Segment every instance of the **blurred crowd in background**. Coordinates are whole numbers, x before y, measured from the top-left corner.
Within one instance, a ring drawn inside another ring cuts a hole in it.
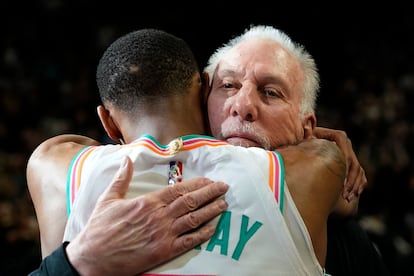
[[[95,79],[95,70],[98,59],[108,44],[122,34],[140,26],[137,19],[126,22],[112,18],[106,24],[102,18],[98,20],[84,11],[81,22],[61,0],[41,1],[30,9],[16,15],[3,17],[0,22],[5,29],[1,34],[0,47],[0,246],[2,253],[0,275],[25,275],[40,264],[39,232],[34,210],[26,184],[25,168],[28,158],[37,145],[49,137],[63,133],[76,133],[86,135],[104,142],[108,142],[94,109],[99,102]],[[382,253],[393,276],[414,275],[414,56],[413,43],[409,37],[414,34],[414,19],[401,15],[397,24],[387,28],[386,23],[373,30],[366,30],[349,40],[345,31],[343,39],[333,38],[334,45],[329,45],[329,36],[323,41],[314,41],[309,33],[301,35],[298,25],[293,29],[288,21],[282,29],[293,34],[292,39],[303,43],[314,56],[321,69],[322,87],[317,109],[318,125],[344,130],[352,140],[354,149],[367,174],[368,185],[361,198],[358,219]],[[223,34],[224,38],[211,42],[203,55],[201,42],[196,36],[190,37],[187,33],[170,26],[167,30],[187,40],[201,59],[205,58],[231,36]],[[238,34],[243,29],[231,30],[231,24],[226,33]],[[324,53],[319,47],[319,43],[325,43]],[[359,26],[352,25],[351,31],[355,33]],[[377,36],[388,39],[374,40]],[[200,60],[200,65],[204,65],[205,60]],[[12,7],[18,10],[18,3]]]

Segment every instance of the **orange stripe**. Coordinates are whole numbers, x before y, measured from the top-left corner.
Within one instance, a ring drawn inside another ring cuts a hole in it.
[[[269,179],[268,184],[272,192],[273,190],[273,193],[275,188],[274,185],[275,181],[274,180],[274,163],[273,154],[271,152],[267,152],[269,161]]]
[[[78,190],[80,185],[80,179],[81,173],[83,166],[84,163],[86,159],[90,154],[93,151],[94,147],[91,147],[91,148],[87,150],[87,152],[83,154],[79,160],[78,164],[77,165],[76,175],[75,182],[75,194]],[[75,196],[74,194],[73,196]]]
[[[198,142],[193,144],[185,145],[184,148],[186,150],[191,150],[195,148],[197,148],[203,146],[207,146],[216,147],[225,145],[229,145],[226,143],[213,143],[204,141],[202,142]]]

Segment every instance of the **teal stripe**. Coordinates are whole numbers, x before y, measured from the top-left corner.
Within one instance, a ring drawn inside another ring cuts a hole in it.
[[[285,178],[285,172],[283,160],[282,156],[276,151],[274,151],[275,155],[277,156],[277,160],[279,164],[280,174],[279,185],[280,183],[279,190],[279,207],[282,214],[283,214],[284,196]]]
[[[70,165],[67,176],[66,189],[66,196],[67,206],[67,210],[68,218],[71,212],[71,188],[70,190],[72,179],[72,172],[74,169],[74,165],[78,159],[81,154],[91,147],[92,146],[87,146],[79,151],[73,158]]]

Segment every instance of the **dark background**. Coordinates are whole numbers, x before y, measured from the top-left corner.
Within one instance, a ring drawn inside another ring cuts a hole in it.
[[[0,9],[0,161],[0,239],[3,256],[0,262],[0,275],[25,275],[40,264],[38,230],[31,201],[26,188],[25,168],[28,157],[37,145],[49,137],[63,133],[79,133],[105,141],[105,137],[94,109],[99,102],[94,76],[98,59],[108,45],[118,37],[130,31],[145,27],[161,28],[186,40],[193,49],[201,68],[216,48],[252,24],[268,24],[282,29],[294,40],[304,45],[314,57],[319,67],[322,87],[317,109],[318,125],[345,130],[367,174],[369,185],[362,195],[358,219],[381,251],[393,275],[414,275],[414,174],[413,145],[414,127],[413,105],[414,93],[414,53],[413,49],[414,20],[412,11],[407,5],[396,2],[355,4],[348,1],[343,3],[336,1],[332,5],[317,6],[295,2],[281,4],[275,1],[194,2],[183,4],[179,2],[110,1],[90,1],[38,0],[34,1],[1,1]]]

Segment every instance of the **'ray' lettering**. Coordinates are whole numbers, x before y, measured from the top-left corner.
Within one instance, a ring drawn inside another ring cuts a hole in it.
[[[220,249],[220,254],[223,255],[228,256],[229,245],[231,224],[231,217],[232,213],[229,211],[225,211],[221,216],[217,225],[216,230],[214,234],[207,245],[206,250],[212,252],[217,245]],[[261,222],[255,221],[250,228],[249,225],[249,217],[242,214],[239,234],[239,238],[236,246],[231,256],[235,260],[239,260],[240,257],[247,243],[263,224]],[[199,246],[198,249],[202,249]]]

